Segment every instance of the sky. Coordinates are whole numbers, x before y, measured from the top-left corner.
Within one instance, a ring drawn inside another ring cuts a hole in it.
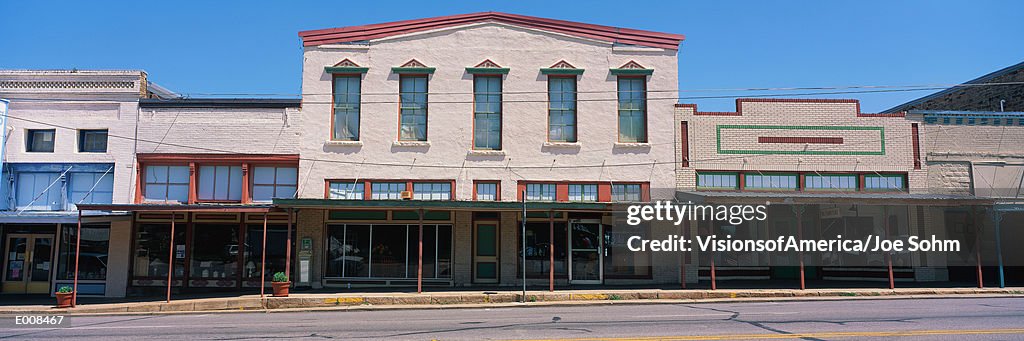
[[[301,91],[301,42],[298,31],[486,11],[496,11],[614,26],[682,34],[686,36],[679,52],[681,103],[696,103],[702,111],[734,111],[735,97],[780,93],[709,89],[956,84],[1023,61],[1024,1],[640,1],[366,1],[143,1],[121,2],[83,1],[0,1],[0,6],[0,68],[27,69],[143,69],[153,82],[177,92],[194,96],[241,97],[235,94],[297,96]],[[899,92],[788,96],[803,98],[860,98],[864,112],[877,112],[935,91]]]

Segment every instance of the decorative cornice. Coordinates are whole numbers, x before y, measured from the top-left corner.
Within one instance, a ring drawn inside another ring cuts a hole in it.
[[[432,67],[428,67],[424,64],[415,59],[412,59],[398,67],[392,67],[392,72],[398,74],[431,74],[435,72],[436,68]]]
[[[631,60],[618,68],[614,68],[610,69],[611,75],[652,75],[655,70],[645,68],[637,62]]]

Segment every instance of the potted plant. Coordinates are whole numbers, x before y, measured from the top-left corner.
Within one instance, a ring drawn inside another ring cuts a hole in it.
[[[72,306],[73,302],[74,293],[72,287],[66,285],[60,287],[55,293],[57,301],[57,308],[67,308]]]
[[[273,293],[273,297],[288,297],[289,293],[290,284],[288,276],[286,276],[284,272],[278,272],[273,275],[272,283]]]

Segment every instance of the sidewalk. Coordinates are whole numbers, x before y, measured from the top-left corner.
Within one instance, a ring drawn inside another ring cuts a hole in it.
[[[628,304],[774,301],[811,300],[876,299],[960,297],[1024,297],[1024,287],[1002,288],[946,288],[864,289],[811,289],[807,290],[787,289],[693,290],[599,290],[527,291],[526,303],[520,303],[522,292],[512,291],[453,291],[433,293],[342,293],[336,294],[314,293],[298,293],[285,298],[269,297],[261,299],[257,294],[232,297],[182,299],[166,303],[162,300],[119,303],[81,304],[76,308],[58,309],[48,305],[13,305],[0,307],[0,315],[27,314],[137,314],[203,312],[343,310],[462,308],[571,305],[584,304]]]

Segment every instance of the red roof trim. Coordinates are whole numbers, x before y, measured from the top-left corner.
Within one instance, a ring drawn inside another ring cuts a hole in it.
[[[608,42],[677,50],[681,42],[686,38],[682,35],[656,32],[590,24],[496,12],[475,13],[436,17],[357,26],[313,30],[298,32],[305,46],[316,46],[325,44],[364,41],[423,31],[484,22],[499,22]]]

